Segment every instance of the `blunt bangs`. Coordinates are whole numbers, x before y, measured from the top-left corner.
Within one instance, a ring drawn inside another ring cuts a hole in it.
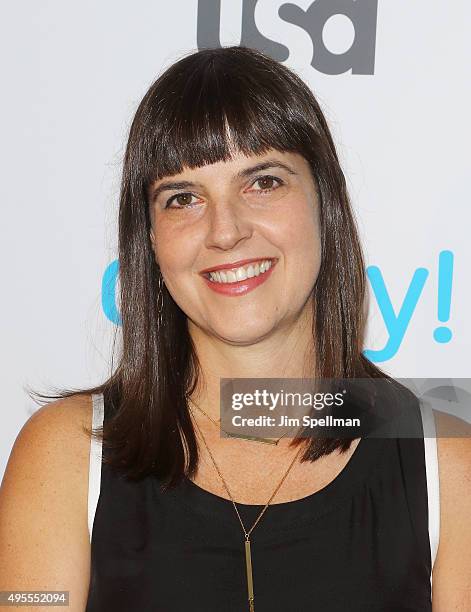
[[[138,109],[140,132],[132,138],[139,148],[139,159],[145,162],[145,168],[138,164],[143,172],[143,187],[147,190],[156,180],[183,172],[184,166],[193,168],[230,159],[236,151],[248,155],[265,153],[270,149],[300,153],[311,163],[317,138],[312,124],[314,113],[308,88],[298,77],[281,66],[276,73],[262,54],[257,54],[258,62],[254,61],[254,51],[250,50],[246,67],[240,59],[247,51],[240,46],[234,54],[222,56],[210,49],[181,59],[162,75],[151,87]]]

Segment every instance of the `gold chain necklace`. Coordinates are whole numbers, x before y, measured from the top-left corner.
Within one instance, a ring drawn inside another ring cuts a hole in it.
[[[287,470],[279,483],[249,531],[246,530],[237,508],[236,504],[208,446],[204,436],[194,416],[192,409],[188,406],[193,418],[195,424],[198,430],[206,448],[211,458],[213,464],[223,484],[225,489],[231,500],[245,536],[245,553],[247,580],[249,612],[254,612],[254,592],[252,566],[250,534],[258,523],[276,494],[283,483],[294,464],[303,447],[301,446],[291,462]]]
[[[221,420],[216,421],[209,416],[199,405],[189,398],[187,398],[190,402],[212,422],[217,426],[219,426],[221,429],[228,437],[233,438],[242,439],[252,441],[278,445],[279,441],[286,435],[286,433],[279,438],[274,440],[267,438],[260,438],[255,436],[251,436],[239,435],[234,433],[228,432],[221,426]]]

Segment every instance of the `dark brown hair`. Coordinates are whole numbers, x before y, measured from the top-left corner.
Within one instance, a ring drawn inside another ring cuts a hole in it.
[[[102,386],[79,390],[63,390],[57,394],[39,397],[56,398],[77,394],[106,393],[115,409],[103,432],[103,443],[107,450],[106,461],[133,480],[153,473],[166,486],[174,486],[183,475],[192,477],[196,471],[198,456],[195,434],[189,415],[186,396],[195,389],[200,371],[195,349],[188,331],[186,315],[175,302],[163,283],[162,310],[159,318],[157,306],[160,273],[149,238],[150,226],[148,188],[156,179],[182,172],[184,165],[192,168],[230,159],[232,146],[248,155],[265,153],[268,149],[300,153],[308,161],[319,190],[321,233],[321,267],[311,296],[314,302],[313,335],[317,367],[312,377],[389,377],[362,354],[365,319],[365,278],[364,261],[344,177],[326,120],[311,90],[293,71],[258,51],[241,46],[203,50],[187,55],[172,65],[152,84],[139,105],[133,120],[125,153],[120,196],[119,223],[119,271],[122,344],[116,369]],[[313,461],[337,449],[346,450],[353,439],[311,438],[302,459]],[[190,461],[185,461],[184,444]]]

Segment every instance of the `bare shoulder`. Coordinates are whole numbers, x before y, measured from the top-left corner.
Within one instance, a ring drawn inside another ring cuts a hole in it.
[[[90,438],[85,430],[92,425],[92,406],[91,395],[77,395],[57,400],[40,408],[27,420],[17,436],[8,461],[0,490],[0,590],[68,590],[70,594],[71,610],[83,610],[89,582],[89,558],[90,550],[87,517]]]
[[[67,398],[61,399],[48,403],[37,410],[26,422],[18,434],[17,441],[25,437],[35,436],[43,436],[45,441],[52,436],[55,442],[59,441],[64,434],[68,439],[68,443],[72,440],[81,439],[83,433],[83,426],[89,427],[91,425],[92,411],[92,400],[90,395],[77,394]]]
[[[77,395],[57,400],[41,407],[25,422],[18,435],[13,446],[2,483],[2,492],[4,487],[18,488],[19,484],[24,481],[33,480],[36,487],[40,481],[44,487],[50,484],[52,473],[55,478],[67,479],[74,475],[75,485],[80,480],[85,481],[83,468],[89,459],[89,437],[84,428],[90,428],[92,419],[92,403],[90,395]]]
[[[437,435],[437,450],[439,469],[440,491],[440,501],[443,508],[451,512],[451,516],[465,507],[471,510],[471,424],[455,416],[439,411],[434,411]],[[452,527],[453,523],[449,519],[449,514],[444,514],[443,519],[443,528]]]
[[[447,611],[452,609],[461,610],[471,609],[471,522],[469,518],[471,514],[471,424],[457,417],[438,411],[434,411],[437,430],[437,449],[439,469],[440,499],[440,539],[438,552],[433,574],[433,612]]]

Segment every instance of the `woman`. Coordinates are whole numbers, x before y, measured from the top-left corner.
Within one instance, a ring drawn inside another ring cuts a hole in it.
[[[343,175],[325,118],[309,88],[288,68],[249,48],[230,47],[200,51],[175,62],[149,89],[135,114],[125,155],[119,217],[120,308],[122,319],[122,351],[117,369],[103,385],[79,392],[65,391],[31,417],[17,438],[5,475],[1,497],[1,589],[70,591],[70,610],[213,611],[251,610],[408,611],[471,609],[470,446],[468,439],[400,438],[281,438],[275,445],[253,438],[221,437],[218,423],[220,378],[388,377],[362,355],[365,281],[363,259]],[[104,440],[86,438],[81,427],[99,426],[104,418]],[[436,456],[438,446],[440,497]]]

